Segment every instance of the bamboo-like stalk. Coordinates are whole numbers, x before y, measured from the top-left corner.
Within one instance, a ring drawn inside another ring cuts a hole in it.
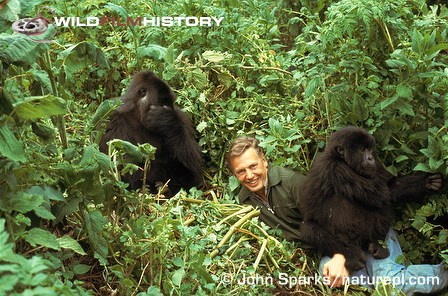
[[[219,248],[221,248],[230,238],[236,230],[239,227],[244,223],[250,219],[260,214],[260,210],[254,209],[248,213],[240,219],[233,225],[230,228],[223,238],[218,244],[215,248],[210,254],[210,257],[213,258],[219,253]]]
[[[264,252],[265,252],[268,240],[267,239],[263,239],[263,241],[257,257],[255,261],[253,266],[254,270],[254,274],[255,273],[261,260],[263,257]]]
[[[221,225],[222,224],[226,221],[230,219],[235,216],[245,213],[254,209],[252,206],[247,206],[230,215],[225,218],[218,223],[217,226]]]

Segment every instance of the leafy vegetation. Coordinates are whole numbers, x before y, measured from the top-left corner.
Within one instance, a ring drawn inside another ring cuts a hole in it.
[[[0,2],[0,235],[0,294],[9,295],[190,295],[265,294],[294,292],[315,295],[351,294],[364,295],[370,292],[356,286],[345,290],[331,290],[320,282],[304,283],[306,276],[315,276],[318,257],[298,243],[284,242],[276,232],[259,223],[256,209],[236,204],[237,182],[224,168],[224,154],[229,141],[240,134],[252,134],[259,138],[271,161],[305,173],[331,131],[338,127],[350,124],[366,128],[377,137],[380,156],[393,174],[406,174],[418,171],[448,173],[448,10],[445,4],[431,4],[421,0],[264,1],[260,0],[140,1],[116,1],[91,0],[74,3],[40,0],[8,0]],[[120,180],[119,165],[126,161],[121,157],[128,149],[150,161],[154,151],[149,147],[128,147],[120,142],[114,143],[114,159],[99,152],[96,144],[109,108],[102,102],[121,96],[134,72],[149,68],[168,82],[176,92],[179,105],[192,116],[205,160],[205,186],[166,200],[158,195],[128,191]],[[448,197],[444,193],[400,209],[396,225],[404,251],[403,261],[415,263],[448,261]],[[57,17],[79,17],[82,23],[89,16],[123,20],[159,16],[203,16],[223,18],[220,26],[198,27],[179,26],[165,27],[121,26],[109,21],[99,26],[58,26],[50,23],[44,36],[28,36],[14,32],[10,26],[17,18],[34,17],[39,13],[50,21]],[[265,282],[251,285],[237,284],[243,277],[255,274],[265,276]],[[284,282],[278,280],[286,274],[291,278]],[[375,291],[384,296],[387,287]]]

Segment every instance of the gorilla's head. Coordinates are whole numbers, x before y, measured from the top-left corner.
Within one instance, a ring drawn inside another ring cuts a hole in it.
[[[364,130],[360,128],[350,126],[341,129],[332,134],[330,138],[326,149],[326,153],[336,160],[344,161],[349,167],[359,175],[369,178],[375,176],[377,166],[377,162],[375,152],[375,141],[374,137]]]
[[[126,112],[137,108],[140,118],[144,118],[144,116],[153,106],[161,106],[172,109],[174,108],[174,103],[176,98],[169,85],[152,72],[150,71],[145,71],[138,73],[133,77],[132,81],[123,98],[123,104],[120,112]]]

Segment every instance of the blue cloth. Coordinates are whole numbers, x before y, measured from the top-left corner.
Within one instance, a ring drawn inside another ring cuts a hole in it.
[[[389,257],[382,259],[376,259],[369,255],[366,263],[366,267],[351,274],[349,278],[350,285],[361,285],[375,290],[375,287],[381,279],[388,279],[391,284],[397,291],[401,291],[408,295],[412,295],[415,293],[432,293],[441,291],[448,286],[448,271],[442,264],[434,265],[425,264],[405,266],[396,262],[396,258],[403,254],[395,232],[390,228],[387,238],[387,243],[390,253]],[[319,269],[322,274],[324,265],[331,259],[328,257],[323,257],[320,263]]]

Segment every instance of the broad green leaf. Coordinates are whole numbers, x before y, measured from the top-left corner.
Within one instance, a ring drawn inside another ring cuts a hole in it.
[[[434,58],[440,51],[444,50],[448,50],[448,43],[442,43],[431,47],[426,54],[432,58]]]
[[[443,244],[448,243],[448,230],[446,229],[442,229],[439,233],[438,238],[438,242],[439,244]]]
[[[36,7],[40,7],[38,5],[46,1],[44,0],[28,0],[26,1],[21,1],[21,15],[26,15],[31,17],[32,16],[36,16]],[[44,7],[43,10],[45,9]]]
[[[43,196],[34,194],[30,194],[25,192],[18,192],[11,197],[9,201],[10,209],[21,213],[26,213],[42,205],[43,201],[44,201]]]
[[[442,159],[437,160],[439,159],[430,158],[429,161],[429,166],[431,169],[431,171],[437,171],[441,168],[440,167],[444,165],[444,160]]]
[[[265,86],[279,82],[281,80],[279,76],[278,75],[274,73],[275,74],[271,74],[262,76],[260,80],[259,79],[259,84],[263,86]]]
[[[102,265],[106,265],[107,263],[108,248],[108,244],[106,240],[102,235],[103,230],[108,220],[98,211],[88,212],[84,211],[85,223],[84,226],[87,231],[89,240],[92,247],[95,253],[95,257],[99,260]]]
[[[207,85],[207,77],[206,75],[201,69],[197,68],[192,71],[188,72],[188,74],[187,75],[191,82],[196,88],[200,90],[204,89]]]
[[[66,101],[61,98],[51,95],[41,96],[29,97],[22,101],[15,104],[14,109],[15,114],[23,121],[36,119],[39,118],[45,118],[56,115],[64,115],[67,111]]]
[[[18,0],[10,0],[3,3],[2,3],[0,11],[0,19],[3,19],[11,22],[15,21],[19,19],[19,15],[21,11],[21,2]]]
[[[283,133],[283,125],[277,120],[273,118],[270,118],[269,121],[269,126],[271,130],[272,130],[274,134],[278,134],[279,135]]]
[[[83,200],[82,196],[77,198],[71,198],[65,202],[66,201],[57,203],[53,206],[52,212],[56,217],[55,223],[58,223],[62,221],[64,217],[73,213],[79,209],[79,203]]]
[[[413,95],[412,90],[412,89],[407,86],[403,85],[398,85],[396,91],[396,93],[397,97],[406,98],[412,98]]]
[[[90,123],[89,129],[92,130],[97,127],[101,123],[106,121],[112,112],[118,108],[121,104],[121,99],[119,98],[113,98],[115,99],[111,99],[103,101],[100,105],[95,112]]]
[[[423,163],[419,163],[414,167],[414,171],[432,172],[430,171],[432,171],[428,165]]]
[[[81,255],[86,255],[85,251],[83,249],[79,243],[74,239],[71,237],[67,235],[65,235],[57,239],[61,248],[69,249]]]
[[[55,235],[54,235],[48,231],[40,228],[33,228],[25,235],[25,240],[31,244],[34,247],[38,245],[57,250],[60,250],[60,246],[58,241]]]
[[[424,36],[419,32],[418,33],[417,29],[414,29],[412,36],[412,50],[415,52],[420,54],[421,52],[422,44],[424,40]]]
[[[182,280],[186,273],[184,268],[179,268],[181,269],[176,270],[173,275],[172,278],[173,284],[178,287],[180,287]]]
[[[49,269],[49,264],[51,264],[49,261],[39,256],[32,256],[32,257],[22,262],[21,263],[22,268],[31,274],[37,274]]]
[[[232,175],[232,176],[229,177],[229,188],[231,192],[235,191],[240,185],[240,183],[236,177]]]
[[[39,217],[48,220],[54,220],[56,218],[49,210],[44,207],[41,206],[34,209],[34,213]]]
[[[404,115],[415,116],[414,110],[412,105],[408,103],[403,100],[399,100],[396,105],[397,109]]]
[[[232,57],[232,55],[227,53],[223,53],[216,51],[205,51],[202,55],[203,58],[211,62],[217,63],[222,61],[226,59],[228,59]]]
[[[159,287],[153,286],[150,286],[146,292],[142,292],[136,295],[139,296],[163,296],[163,295],[160,291]]]
[[[59,53],[58,62],[63,64],[66,72],[70,76],[75,73],[82,69],[90,67],[93,63],[100,67],[108,69],[109,67],[107,59],[102,50],[93,43],[87,42],[82,42],[72,46],[65,50]]]
[[[126,19],[128,16],[128,14],[124,7],[108,2],[105,6],[106,9],[109,9],[118,14],[119,14],[122,19]]]
[[[46,199],[51,200],[61,201],[65,200],[65,199],[62,193],[56,189],[49,186],[33,186],[28,189],[24,192],[31,194],[35,194],[44,196]]]
[[[109,142],[110,149],[119,151],[123,154],[125,154],[129,158],[129,162],[138,163],[143,162],[146,156],[139,150],[137,146],[127,141],[119,139],[114,139]]]
[[[50,142],[56,138],[56,129],[43,123],[39,122],[32,122],[32,129],[33,133],[37,135],[42,141]]]
[[[43,88],[50,92],[52,89],[51,82],[47,72],[43,70],[33,69],[29,69],[28,71],[36,81],[40,82]]]
[[[91,268],[91,266],[84,264],[76,264],[73,268],[73,272],[78,275],[84,274],[88,272]]]
[[[431,150],[428,148],[423,148],[425,149],[420,149],[420,152],[428,158],[431,158],[432,154]]]
[[[185,263],[183,259],[178,257],[177,257],[172,260],[172,261],[175,266],[180,267],[185,267]],[[180,214],[182,210],[182,207],[178,210],[180,210]],[[171,213],[173,213],[172,211]]]
[[[6,64],[14,64],[18,65],[25,64],[30,65],[40,56],[42,52],[48,48],[46,44],[35,42],[30,39],[26,36],[22,34],[16,34],[12,35],[4,34],[0,34],[0,60]]]
[[[369,114],[369,111],[366,105],[366,101],[360,96],[358,95],[354,95],[352,107],[353,108],[352,111],[359,116],[360,120],[364,120],[368,118]]]
[[[225,87],[229,88],[234,82],[234,78],[229,73],[225,72],[220,72],[218,75],[219,80]]]
[[[322,84],[322,79],[318,76],[315,77],[311,79],[306,87],[305,92],[305,97],[309,97],[315,93],[318,87],[320,87]]]
[[[15,245],[11,242],[9,242],[9,234],[6,232],[5,227],[5,220],[4,218],[0,218],[0,261],[13,262],[15,262],[14,258],[15,256],[13,252],[12,251]]]
[[[165,56],[165,61],[170,65],[174,63],[175,53],[174,54],[175,48],[174,43],[173,43],[166,49]]]
[[[408,160],[409,158],[409,157],[405,155],[401,155],[395,158],[395,162],[399,163],[400,162],[405,161],[403,160]]]
[[[382,110],[388,107],[392,104],[398,100],[398,97],[394,96],[389,98],[388,98],[385,100],[381,102],[380,107]]]
[[[140,58],[151,58],[158,61],[166,59],[165,58],[165,57],[167,49],[164,47],[155,44],[151,44],[151,45],[139,47],[137,50],[137,56]]]
[[[8,158],[14,161],[26,162],[26,159],[23,147],[20,141],[18,141],[13,132],[6,126],[2,126],[0,129],[0,155]]]
[[[207,126],[207,122],[203,121],[197,125],[196,129],[198,132],[202,132]]]
[[[426,221],[426,219],[424,217],[420,216],[416,216],[413,222],[412,221],[412,226],[416,229],[420,231],[424,226]]]

